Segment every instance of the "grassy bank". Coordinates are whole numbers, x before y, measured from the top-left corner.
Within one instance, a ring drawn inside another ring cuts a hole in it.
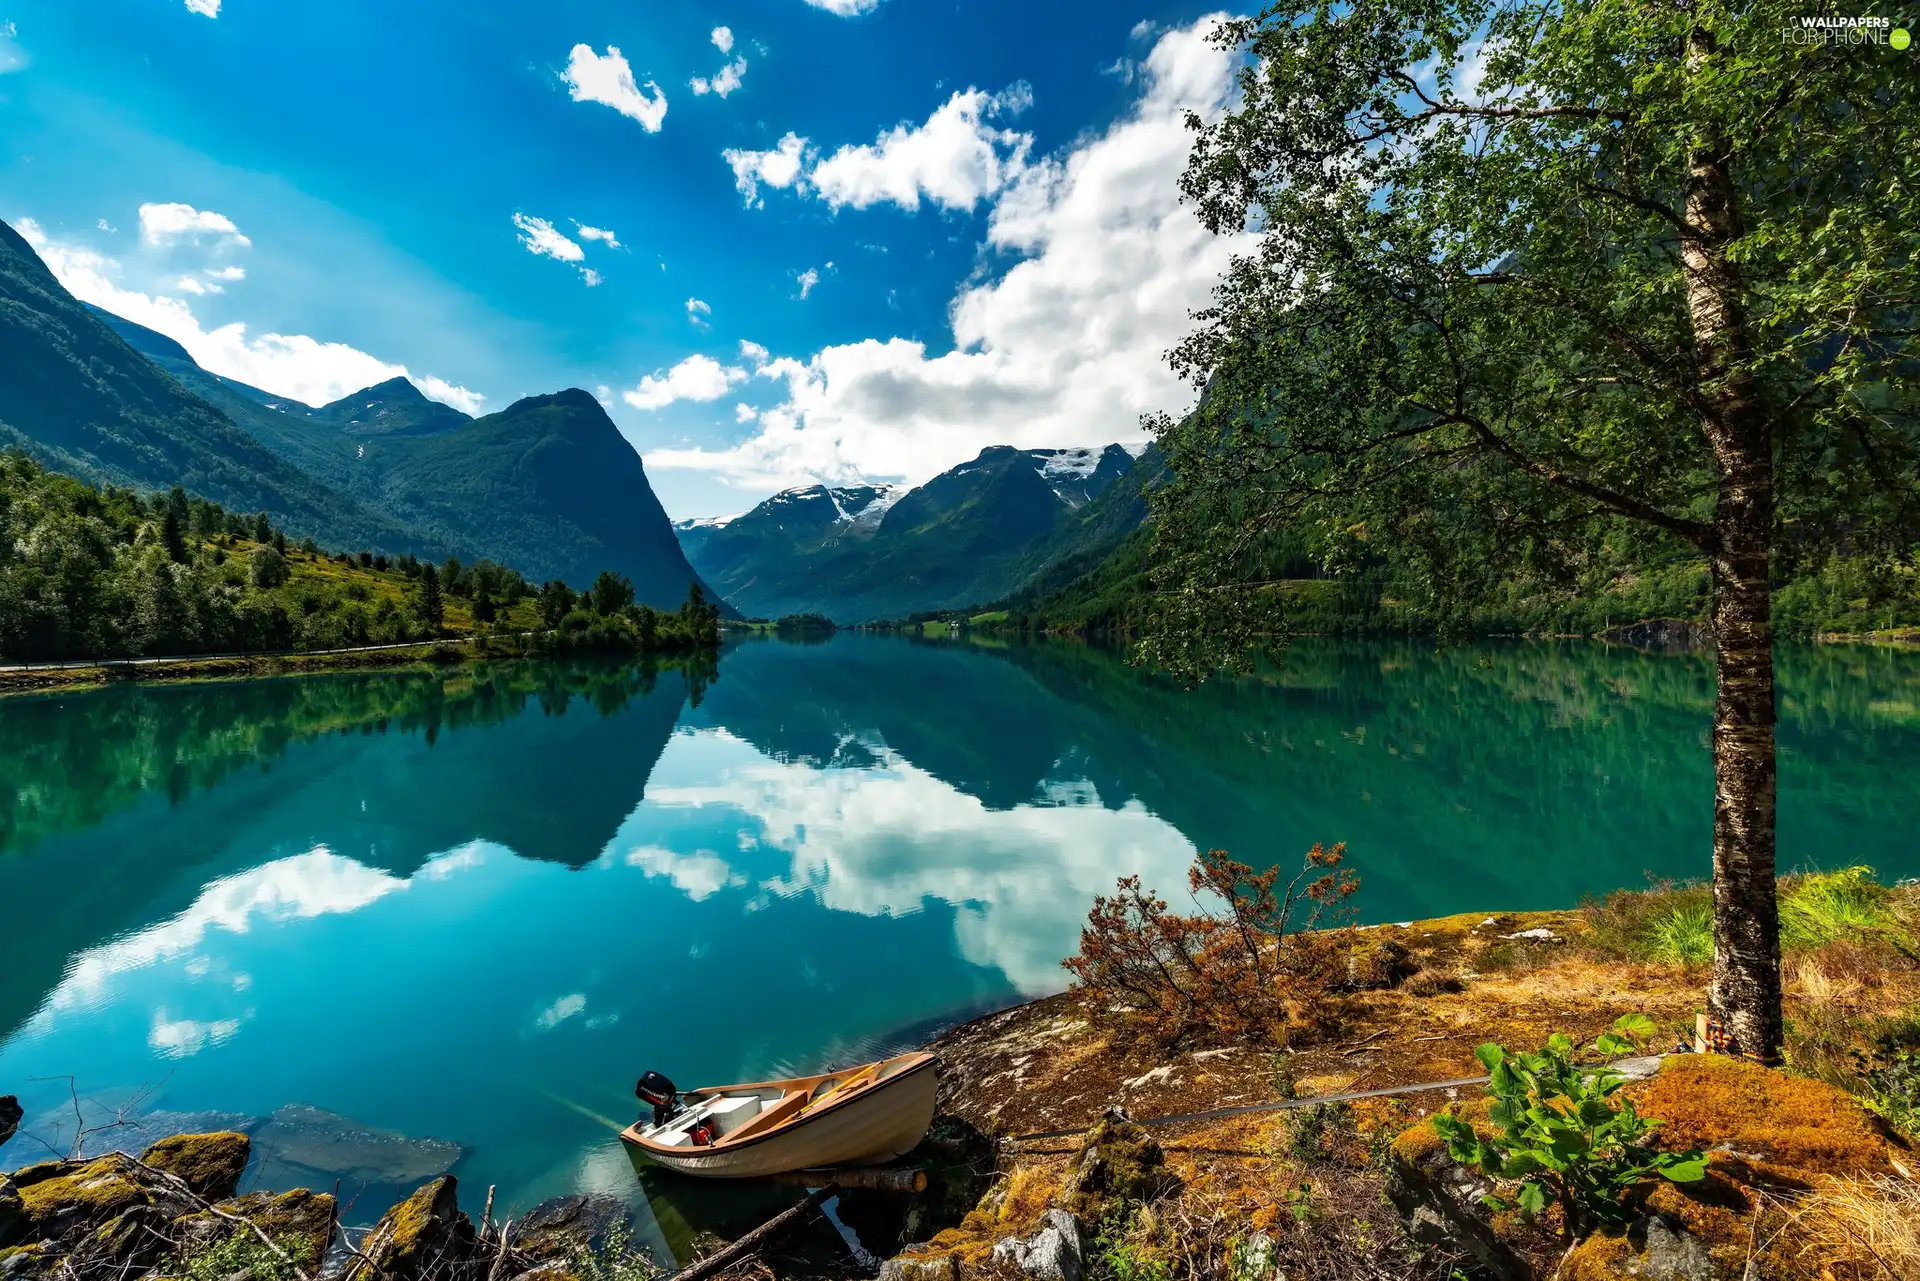
[[[1197,1033],[1172,1044],[1115,1019],[1111,1002],[1074,991],[966,1024],[937,1042],[947,1064],[944,1106],[980,1129],[1005,1137],[1096,1125],[1113,1107],[1144,1119],[1484,1074],[1475,1049],[1486,1042],[1531,1050],[1558,1033],[1587,1048],[1624,1014],[1652,1019],[1648,1048],[1660,1052],[1690,1032],[1703,1005],[1711,938],[1703,886],[1661,885],[1558,912],[1473,914],[1347,931],[1339,936],[1344,961],[1326,991],[1262,1035]],[[1651,1180],[1630,1195],[1634,1216],[1659,1215],[1698,1247],[1713,1276],[1738,1277],[1750,1262],[1768,1277],[1854,1281],[1920,1275],[1920,1185],[1913,1148],[1920,1135],[1920,885],[1882,886],[1862,868],[1783,881],[1790,1062],[1778,1071],[1711,1054],[1670,1057],[1654,1077],[1626,1087],[1665,1148],[1706,1151],[1709,1177],[1692,1185]],[[1446,1153],[1429,1118],[1445,1107],[1489,1130],[1485,1090],[1473,1086],[1152,1127],[1117,1147],[1096,1135],[1004,1142],[993,1188],[968,1217],[907,1256],[963,1275],[994,1275],[996,1244],[1042,1230],[1047,1211],[1070,1207],[1086,1222],[1087,1275],[1112,1281],[1246,1275],[1249,1249],[1264,1259],[1262,1276],[1414,1278],[1489,1274],[1461,1249],[1462,1233],[1422,1241],[1388,1197]],[[1598,1233],[1573,1252],[1550,1210],[1537,1222],[1510,1213],[1485,1215],[1488,1232],[1528,1278],[1634,1275],[1645,1262],[1628,1232]],[[1119,1193],[1089,1200],[1087,1169],[1132,1159],[1142,1172]]]

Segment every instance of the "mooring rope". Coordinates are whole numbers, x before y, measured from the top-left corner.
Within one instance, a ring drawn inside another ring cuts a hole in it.
[[[1127,1118],[1138,1126],[1151,1127],[1220,1119],[1261,1112],[1304,1108],[1325,1104],[1483,1084],[1490,1080],[1490,1076],[1482,1075],[1436,1082],[1391,1086],[1348,1093],[1283,1100],[1146,1119]],[[1086,1133],[1095,1127],[1091,1125],[1011,1136],[1005,1141],[1018,1142],[1067,1137]]]

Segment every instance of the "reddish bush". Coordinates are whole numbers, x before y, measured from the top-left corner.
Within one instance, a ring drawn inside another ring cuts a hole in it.
[[[1328,928],[1349,923],[1348,901],[1359,888],[1358,876],[1342,866],[1345,845],[1315,845],[1284,890],[1278,889],[1282,869],[1276,865],[1259,874],[1215,849],[1199,856],[1189,874],[1189,886],[1203,910],[1194,916],[1177,914],[1136,876],[1119,879],[1114,896],[1097,898],[1082,933],[1079,953],[1065,961],[1096,1020],[1144,1033],[1167,1046],[1193,1040],[1284,1043],[1291,1028],[1312,1020],[1330,985],[1343,974],[1344,958]]]

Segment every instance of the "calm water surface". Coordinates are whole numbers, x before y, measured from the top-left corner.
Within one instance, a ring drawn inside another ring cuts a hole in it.
[[[938,1021],[1059,988],[1090,899],[1127,873],[1174,892],[1196,847],[1220,847],[1257,866],[1343,839],[1365,884],[1359,903],[1369,920],[1561,905],[1654,875],[1701,876],[1708,870],[1710,672],[1702,660],[1580,646],[1299,645],[1280,674],[1185,694],[1084,647],[964,648],[843,634],[823,644],[749,643],[728,651],[712,684],[606,666],[507,666],[448,674],[367,674],[0,699],[0,1091],[21,1094],[32,1131],[64,1149],[72,1129],[62,1074],[72,1074],[94,1121],[141,1089],[143,1125],[226,1122],[255,1130],[259,1186],[372,1183],[365,1201],[447,1163],[515,1208],[576,1188],[630,1191],[635,1180],[610,1128],[632,1118],[631,1080],[649,1066],[690,1084],[787,1074],[872,1053]],[[1783,655],[1780,849],[1784,865],[1872,864],[1891,877],[1920,874],[1913,795],[1920,764],[1920,655],[1834,648]],[[23,1134],[0,1155],[22,1163],[42,1151]]]

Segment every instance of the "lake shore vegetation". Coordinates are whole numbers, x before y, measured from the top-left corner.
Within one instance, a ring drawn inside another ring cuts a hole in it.
[[[434,564],[409,556],[325,551],[309,540],[292,542],[264,516],[233,513],[177,489],[146,496],[124,488],[100,487],[50,472],[18,452],[0,456],[0,664],[238,654],[293,654],[412,644],[427,645],[416,657],[432,658],[435,643],[497,639],[506,653],[662,653],[714,648],[718,642],[718,610],[694,585],[680,610],[665,613],[637,604],[625,577],[605,572],[582,593],[557,580],[536,587],[515,571],[486,560]],[[329,665],[398,661],[339,655]]]

